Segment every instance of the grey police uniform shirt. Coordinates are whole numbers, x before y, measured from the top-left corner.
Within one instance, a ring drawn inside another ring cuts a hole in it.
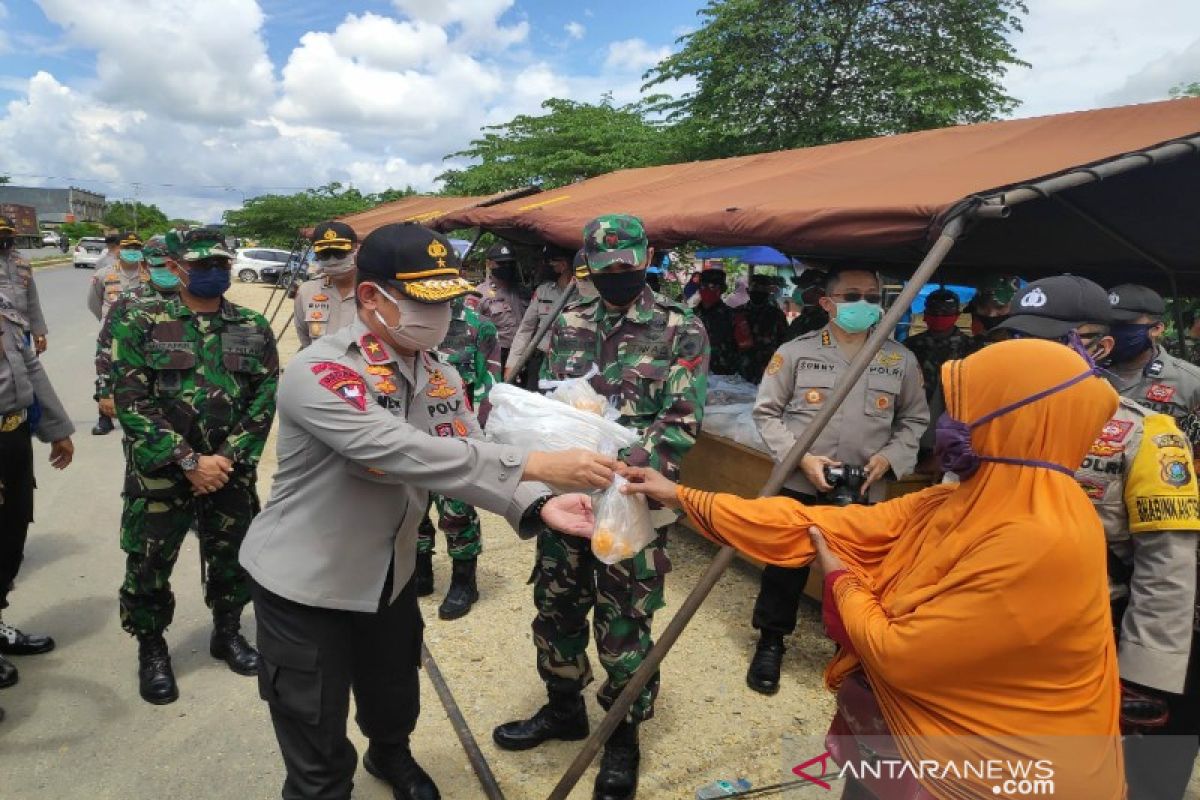
[[[278,468],[268,503],[251,525],[238,555],[242,565],[261,586],[292,601],[311,606],[362,612],[376,612],[390,564],[394,569],[392,601],[402,591],[414,572],[417,532],[431,491],[501,514],[517,529],[524,510],[548,491],[543,485],[519,482],[528,453],[521,449],[462,437],[478,432],[456,372],[423,353],[414,364],[407,364],[356,320],[353,325],[319,340],[293,357],[282,377],[277,397]]]
[[[899,343],[888,340],[808,452],[850,465],[865,465],[872,456],[880,453],[890,462],[892,474],[898,478],[908,475],[916,465],[920,440],[929,423],[929,411],[922,384],[921,369],[913,354]],[[752,415],[761,436],[776,460],[781,461],[829,398],[838,379],[848,371],[849,364],[827,327],[783,344],[769,362],[760,385]],[[797,469],[784,485],[803,494],[817,494],[817,488]],[[867,494],[872,502],[886,498],[888,479],[875,482]]]
[[[1200,368],[1168,353],[1160,348],[1156,348],[1155,354],[1142,370],[1128,377],[1114,371],[1107,372],[1106,376],[1119,394],[1151,410],[1172,416],[1194,448],[1200,443]]]
[[[16,252],[12,251],[0,257],[0,292],[4,293],[10,303],[24,320],[24,329],[35,336],[45,336],[48,332],[31,266]]]
[[[511,358],[519,357],[528,346],[554,307],[565,294],[573,290],[573,283],[568,283],[566,288],[560,288],[556,282],[552,281],[540,284],[535,291],[532,299],[522,318],[511,345]],[[537,349],[544,354],[549,351],[549,334],[542,338]]]
[[[482,296],[476,308],[476,312],[496,326],[500,345],[503,349],[510,350],[527,307],[527,300],[513,287],[500,287],[490,277],[477,287]]]
[[[0,416],[28,409],[36,397],[41,407],[41,416],[36,434],[39,439],[47,443],[62,440],[72,435],[75,429],[54,389],[33,347],[25,342],[26,321],[14,302],[4,292],[0,292],[0,348],[4,352],[0,363]]]
[[[106,318],[111,307],[124,292],[134,290],[149,281],[149,271],[143,267],[128,272],[121,268],[119,261],[105,268],[98,268],[89,285],[87,296],[87,307],[98,320],[102,321]]]
[[[1144,424],[1155,413],[1123,397],[1113,418],[1107,423],[1076,474],[1076,479],[1094,505],[1103,525],[1110,561],[1117,560],[1130,575],[1126,581],[1109,569],[1110,600],[1114,603],[1128,602],[1119,633],[1119,665],[1121,678],[1163,691],[1177,693],[1183,692],[1191,652],[1196,605],[1198,532],[1170,530],[1130,533],[1129,505],[1141,500],[1152,500],[1153,480],[1147,484],[1138,483],[1137,495],[1127,496],[1130,476],[1142,448],[1161,449],[1159,444],[1144,437]],[[1152,466],[1156,474],[1160,468],[1159,459],[1154,456]],[[1196,515],[1195,504],[1189,514]]]
[[[294,308],[294,325],[302,347],[307,347],[319,338],[336,332],[352,324],[357,318],[356,296],[352,286],[348,296],[343,297],[340,290],[323,276],[302,283],[297,291]]]

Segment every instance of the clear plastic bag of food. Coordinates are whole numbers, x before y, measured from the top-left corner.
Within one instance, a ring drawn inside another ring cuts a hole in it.
[[[633,557],[656,539],[646,499],[643,495],[628,495],[621,493],[620,488],[628,482],[619,475],[614,477],[612,485],[595,499],[593,505],[595,524],[591,544],[593,554],[603,563],[611,565]]]
[[[549,396],[553,399],[566,404],[578,410],[595,414],[611,421],[619,419],[619,411],[590,385],[590,378],[599,372],[595,365],[585,376],[559,381],[543,381],[538,385],[544,389],[553,389]]]
[[[613,452],[626,448],[638,441],[638,436],[632,431],[603,416],[576,408],[572,405],[506,384],[499,384],[490,389],[489,398],[492,408],[487,421],[486,432],[491,439],[500,443],[513,445],[532,450],[557,451],[579,448],[600,452],[603,446],[614,445]]]

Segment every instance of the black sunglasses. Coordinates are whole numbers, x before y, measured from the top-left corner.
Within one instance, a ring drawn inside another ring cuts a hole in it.
[[[851,303],[858,302],[865,299],[868,303],[875,304],[880,304],[883,296],[879,293],[865,293],[854,290],[828,295],[832,298],[839,298]]]
[[[314,253],[315,260],[324,261],[347,256],[350,254],[350,250],[340,250],[327,249]]]

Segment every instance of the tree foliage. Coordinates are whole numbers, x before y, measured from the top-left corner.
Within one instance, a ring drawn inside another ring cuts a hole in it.
[[[105,211],[102,219],[105,226],[112,229],[136,232],[144,238],[167,231],[170,227],[168,217],[155,205],[138,202],[117,201],[106,203]]]
[[[486,127],[482,138],[473,140],[468,148],[446,157],[469,157],[479,163],[460,169],[449,169],[440,176],[446,193],[452,195],[484,195],[531,185],[553,188],[620,169],[667,163],[674,158],[674,138],[671,131],[648,120],[637,105],[615,106],[610,95],[597,105],[552,98],[541,105],[547,113],[540,115],[521,115],[504,124]]]
[[[1176,99],[1190,97],[1200,97],[1200,81],[1194,81],[1189,83],[1181,83],[1171,88],[1169,95],[1172,99]]]
[[[993,119],[1014,109],[1018,101],[1004,93],[1001,81],[1009,68],[1028,65],[1018,59],[1009,35],[1021,30],[1021,15],[1027,11],[1023,0],[711,0],[699,13],[705,20],[703,27],[678,39],[681,49],[647,72],[645,89],[676,80],[695,81],[695,89],[673,98],[661,98],[651,106],[677,125],[688,157],[705,158],[777,150]]]
[[[226,211],[223,218],[229,235],[256,240],[262,244],[289,247],[293,244],[300,230],[326,220],[362,211],[416,193],[410,186],[403,189],[389,189],[376,194],[365,194],[356,189],[334,182],[321,187],[289,195],[270,194],[247,199],[242,208]]]

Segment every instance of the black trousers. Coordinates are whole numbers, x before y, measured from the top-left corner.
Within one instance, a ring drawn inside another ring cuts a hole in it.
[[[1129,791],[1129,800],[1180,800],[1184,797],[1197,755],[1200,750],[1200,636],[1194,634],[1184,694],[1168,695],[1169,717],[1167,724],[1153,735],[1134,735],[1124,737],[1126,775]]]
[[[760,589],[753,612],[752,623],[753,627],[765,633],[771,633],[783,636],[791,634],[795,630],[801,596],[810,572],[810,567],[791,568],[767,565],[763,569],[760,581]],[[823,504],[818,497],[783,488],[779,491],[780,496],[790,497],[809,505]]]
[[[25,422],[12,431],[0,433],[0,610],[8,606],[8,594],[21,566],[29,527],[33,520],[34,476],[33,453],[29,424]]]
[[[388,606],[392,580],[388,577],[377,612],[365,613],[319,608],[292,602],[254,584],[252,593],[261,663],[259,676],[260,694],[267,701],[286,770],[282,796],[286,800],[345,800],[350,799],[358,755],[346,735],[350,691],[354,693],[357,708],[356,723],[370,742],[371,750],[384,760],[395,748],[406,747],[419,715],[419,666],[423,625],[411,579],[394,603]]]

